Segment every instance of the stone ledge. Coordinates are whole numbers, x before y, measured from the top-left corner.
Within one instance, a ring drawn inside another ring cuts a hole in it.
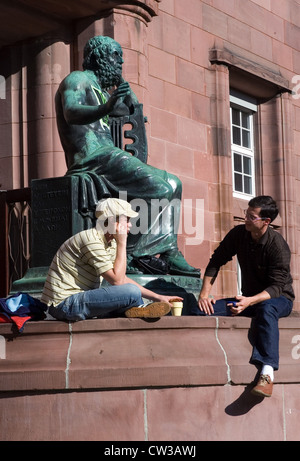
[[[255,378],[256,368],[249,364],[251,348],[247,333],[252,321],[248,318],[202,317],[183,316],[178,318],[168,316],[155,321],[147,321],[139,319],[94,319],[70,324],[63,322],[49,320],[37,322],[27,322],[23,334],[14,334],[11,324],[0,324],[0,354],[6,356],[0,360],[0,391],[31,391],[91,389],[118,389],[148,387],[200,386],[250,383]],[[280,368],[276,375],[276,383],[300,383],[300,318],[295,316],[279,320],[280,332]]]

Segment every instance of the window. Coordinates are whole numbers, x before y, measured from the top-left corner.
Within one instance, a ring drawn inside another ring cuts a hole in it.
[[[255,181],[254,158],[254,142],[253,115],[257,110],[256,101],[252,98],[240,94],[231,89],[230,97],[231,107],[230,106],[231,116],[231,136],[233,183],[233,194],[237,197],[247,199],[255,195]]]

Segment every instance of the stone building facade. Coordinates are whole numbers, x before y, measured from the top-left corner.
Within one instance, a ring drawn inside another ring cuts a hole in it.
[[[243,212],[251,195],[270,194],[279,202],[281,213],[275,225],[288,241],[292,252],[292,272],[297,297],[299,293],[300,220],[299,167],[300,123],[300,0],[70,0],[56,1],[16,0],[12,2],[0,1],[0,191],[28,188],[32,179],[64,176],[67,169],[56,126],[54,96],[60,82],[70,71],[81,68],[84,43],[95,34],[110,35],[122,45],[124,52],[124,76],[131,84],[147,115],[148,163],[178,175],[183,183],[183,213],[179,245],[189,263],[204,270],[212,251],[230,228],[243,220]],[[154,323],[136,319],[95,319],[74,323],[51,321],[28,322],[22,334],[15,333],[11,324],[0,324],[0,440],[69,441],[146,441],[153,451],[154,441],[193,441],[197,458],[201,449],[195,441],[242,440],[299,441],[299,411],[300,309],[296,298],[295,315],[280,320],[280,362],[271,399],[254,399],[249,390],[257,368],[248,363],[252,350],[247,336],[252,322],[248,318],[189,317],[165,317]],[[234,260],[223,269],[214,288],[214,295],[233,295],[238,287],[238,269]],[[98,445],[99,453],[114,444]]]
[[[0,58],[1,91],[0,96],[0,189],[7,190],[28,187],[32,179],[63,176],[66,171],[64,155],[57,132],[53,97],[60,82],[70,71],[81,68],[83,46],[92,35],[108,35],[119,41],[124,51],[124,76],[130,83],[142,103],[147,117],[148,163],[178,175],[183,182],[183,208],[192,212],[184,215],[178,244],[189,263],[204,270],[211,253],[224,235],[234,224],[243,221],[243,211],[252,195],[270,194],[278,201],[281,211],[277,226],[289,243],[292,253],[292,267],[296,296],[299,292],[299,213],[300,197],[297,193],[299,187],[300,103],[300,0],[206,0],[74,1],[68,0],[54,5],[46,0],[38,5],[35,1],[20,2],[16,9],[6,3],[1,7]],[[238,271],[235,260],[224,268],[214,287],[214,295],[233,295],[237,288]]]

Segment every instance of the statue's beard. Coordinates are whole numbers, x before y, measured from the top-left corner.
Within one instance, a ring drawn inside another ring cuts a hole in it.
[[[122,80],[122,73],[111,66],[110,66],[100,70],[100,69],[95,71],[95,73],[100,82],[102,88],[105,89],[109,89],[115,86],[119,86]]]

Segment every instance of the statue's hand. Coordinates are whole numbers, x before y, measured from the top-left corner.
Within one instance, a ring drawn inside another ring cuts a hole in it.
[[[112,111],[117,101],[120,99],[124,100],[125,97],[130,95],[131,94],[130,87],[129,83],[124,81],[124,82],[120,84],[112,94],[107,103],[108,108],[109,112]]]
[[[128,82],[124,81],[116,88],[112,95],[114,95],[116,94],[118,98],[120,97],[124,97],[129,94],[130,94],[130,86]]]

